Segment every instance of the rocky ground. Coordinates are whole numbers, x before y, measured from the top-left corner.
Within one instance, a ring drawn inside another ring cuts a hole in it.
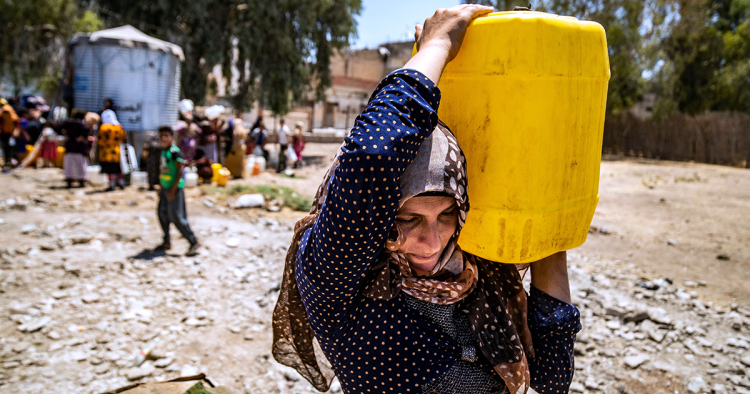
[[[303,393],[315,391],[294,372],[275,363],[270,355],[272,310],[277,296],[283,261],[294,223],[303,214],[284,208],[279,213],[258,209],[234,210],[224,197],[204,188],[187,190],[189,221],[205,246],[198,257],[183,257],[187,243],[174,233],[174,248],[167,255],[150,252],[162,237],[155,214],[156,194],[131,188],[104,194],[91,187],[63,191],[60,171],[25,169],[15,176],[0,176],[0,364],[0,391],[19,393],[73,392],[100,393],[135,381],[160,380],[202,372],[234,393]],[[569,253],[572,295],[582,314],[583,329],[576,345],[576,372],[571,391],[585,393],[750,393],[750,298],[748,294],[748,220],[750,216],[750,171],[719,167],[632,161],[603,162],[600,205],[587,244]],[[337,146],[311,145],[310,166],[291,179],[269,174],[231,184],[275,184],[295,187],[302,195],[311,196],[325,168],[325,159]],[[700,180],[678,181],[674,179],[691,177],[694,172]],[[723,200],[710,210],[712,199]]]

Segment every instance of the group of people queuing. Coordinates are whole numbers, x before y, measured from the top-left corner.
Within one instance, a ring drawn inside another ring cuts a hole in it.
[[[84,186],[88,179],[87,167],[91,164],[99,164],[102,173],[108,176],[108,191],[126,187],[124,173],[128,171],[127,164],[128,155],[121,150],[128,145],[128,135],[117,119],[112,98],[105,99],[100,112],[89,112],[73,109],[70,114],[55,112],[54,116],[49,116],[50,107],[45,104],[43,97],[27,97],[22,99],[0,100],[0,139],[4,160],[3,171],[20,165],[30,154],[37,143],[36,162],[30,165],[54,167],[61,159],[67,187]],[[234,177],[242,176],[244,156],[254,154],[264,157],[267,162],[271,159],[268,141],[270,133],[260,115],[249,130],[245,130],[242,120],[223,116],[224,108],[218,106],[210,107],[200,114],[196,112],[192,101],[183,99],[180,103],[179,120],[173,128],[175,146],[180,149],[186,168],[193,170],[207,183],[211,180],[213,173],[212,165],[216,162],[228,168]],[[282,118],[276,131],[277,139],[275,154],[278,159],[277,172],[285,172],[289,160],[295,169],[303,166],[302,153],[305,144],[303,122],[297,122],[292,133]],[[158,135],[154,135],[144,143],[139,167],[147,172],[149,190],[154,190],[159,183],[162,146]]]
[[[302,122],[296,122],[294,132],[291,132],[284,119],[280,119],[277,131],[277,145],[278,159],[277,174],[285,171],[288,158],[291,157],[293,162],[292,167],[299,168],[303,166],[302,152],[305,146],[304,125]],[[253,154],[264,157],[267,162],[269,159],[270,153],[266,146],[267,140],[269,133],[262,117],[260,115],[251,128],[251,132],[247,139],[246,148],[248,155]]]
[[[0,111],[4,165],[4,170],[21,165],[24,159],[28,158],[35,145],[39,145],[36,165],[52,167],[59,158],[60,153],[63,153],[63,170],[67,187],[71,188],[75,185],[83,187],[88,178],[88,167],[91,162],[99,162],[102,173],[107,174],[109,183],[107,190],[111,191],[117,187],[125,188],[121,155],[121,145],[127,142],[127,134],[120,124],[114,111],[114,102],[110,99],[105,99],[100,113],[73,110],[69,116],[61,112],[49,120],[49,108],[41,97],[28,97],[23,100],[0,100],[2,107]],[[58,151],[58,136],[63,136],[62,152]]]
[[[8,99],[0,98],[0,139],[4,161],[4,167],[17,166],[26,155],[28,145],[34,145],[42,136],[45,123],[44,115],[50,110],[43,98],[31,96],[20,99]],[[48,155],[53,161],[56,157],[56,148],[53,153],[48,151]]]

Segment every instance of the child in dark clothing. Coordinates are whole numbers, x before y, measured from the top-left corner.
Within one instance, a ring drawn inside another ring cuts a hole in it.
[[[156,249],[161,250],[167,250],[171,248],[169,229],[170,223],[174,223],[180,232],[190,243],[190,247],[187,252],[186,256],[193,256],[198,254],[198,248],[200,244],[197,240],[188,223],[183,189],[185,184],[182,175],[184,164],[180,149],[174,145],[174,132],[170,126],[159,127],[159,136],[162,147],[160,179],[161,189],[159,194],[158,217],[164,233],[164,242]]]

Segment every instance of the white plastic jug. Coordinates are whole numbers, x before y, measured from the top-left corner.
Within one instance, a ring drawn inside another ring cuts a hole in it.
[[[194,187],[198,185],[198,176],[197,171],[194,167],[190,167],[185,170],[184,179],[184,186],[187,187]]]
[[[106,174],[101,174],[101,167],[98,165],[92,165],[87,167],[87,173],[88,181],[93,185],[102,185],[108,183],[108,178]]]
[[[269,164],[274,165],[278,164],[278,153],[277,149],[273,146],[267,149],[269,153],[268,152],[269,158]]]
[[[255,160],[258,164],[259,163],[260,170],[261,172],[265,171],[266,167],[266,161],[264,157],[262,156],[255,156]]]
[[[148,176],[147,172],[141,171],[134,171],[131,176],[131,184],[137,187],[148,187]]]

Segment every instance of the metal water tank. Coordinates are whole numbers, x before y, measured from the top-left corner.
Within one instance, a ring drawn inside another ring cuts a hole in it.
[[[159,126],[166,125],[172,126],[177,122],[180,85],[180,62],[185,60],[182,49],[177,45],[148,36],[129,25],[87,34],[76,34],[69,43],[72,54],[74,83],[73,104],[74,108],[100,113],[105,98],[111,98],[115,105],[114,109],[123,128],[130,133],[137,132],[135,139],[142,140],[143,132],[156,130]]]

